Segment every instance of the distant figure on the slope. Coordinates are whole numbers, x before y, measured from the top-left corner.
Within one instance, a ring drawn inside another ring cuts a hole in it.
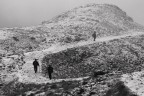
[[[50,64],[47,68],[48,73],[50,81],[52,78],[53,68]]]
[[[92,36],[94,39],[95,42],[96,36],[96,32],[94,30],[94,34],[93,32]]]
[[[36,58],[35,61],[33,63],[35,73],[37,73],[37,71],[39,64]]]

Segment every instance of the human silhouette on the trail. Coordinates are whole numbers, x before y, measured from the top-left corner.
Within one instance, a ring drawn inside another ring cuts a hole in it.
[[[47,68],[48,73],[50,81],[52,78],[53,68],[50,64]]]
[[[96,38],[96,33],[95,31],[92,35],[92,37],[94,38],[94,42]]]
[[[37,60],[36,58],[34,62],[33,61],[34,69],[35,73],[37,73],[37,69],[39,65],[38,61]]]

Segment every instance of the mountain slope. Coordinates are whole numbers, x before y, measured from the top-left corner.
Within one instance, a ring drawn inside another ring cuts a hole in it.
[[[144,27],[134,22],[134,20],[126,14],[126,13],[116,6],[107,4],[90,4],[84,6],[78,7],[62,14],[57,16],[52,19],[51,20],[42,22],[40,25],[31,27],[13,28],[0,29],[4,31],[5,32],[13,34],[2,40],[0,40],[1,49],[3,50],[7,50],[9,54],[15,54],[19,53],[19,51],[23,50],[24,52],[28,52],[38,50],[46,49],[52,45],[57,44],[66,45],[64,44],[82,41],[86,41],[92,38],[92,34],[95,30],[97,33],[97,37],[113,36],[123,34],[127,34],[127,31],[143,31]]]
[[[95,71],[100,70],[111,72],[116,71],[116,72],[119,71],[123,73],[130,73],[135,71],[139,71],[143,69],[142,65],[144,61],[143,61],[144,56],[143,54],[144,50],[143,43],[143,37],[144,35],[137,35],[139,36],[132,37],[130,36],[119,39],[115,39],[110,41],[98,42],[92,44],[76,47],[71,48],[55,53],[46,55],[43,59],[42,62],[42,71],[44,75],[46,73],[45,68],[46,68],[48,64],[52,64],[56,72],[54,74],[54,78],[70,78],[88,76]]]
[[[135,71],[139,71],[143,69],[144,55],[143,56],[144,50],[144,35],[143,26],[136,23],[119,8],[113,5],[103,4],[92,4],[90,5],[82,6],[71,10],[48,21],[43,22],[43,24],[37,26],[29,27],[0,29],[3,31],[0,31],[5,37],[0,39],[0,48],[5,52],[0,56],[5,56],[5,54],[12,56],[16,54],[23,54],[20,52],[24,52],[25,58],[24,57],[25,63],[21,67],[23,68],[17,72],[13,73],[11,77],[15,78],[19,78],[7,84],[0,84],[1,90],[0,94],[7,96],[15,95],[16,96],[25,95],[23,96],[38,95],[44,96],[49,95],[63,96],[65,95],[76,96],[88,94],[90,95],[95,94],[102,96],[104,96],[106,92],[111,86],[110,82],[115,83],[115,79],[119,78],[124,73],[131,73]],[[42,68],[38,74],[34,74],[32,62],[34,58],[38,58],[40,60],[40,64]],[[53,78],[57,80],[48,80],[47,75],[46,68],[50,63],[54,68]],[[86,76],[91,77],[85,82],[89,84],[82,85],[85,83],[80,84],[80,82],[74,80],[81,80],[84,78],[78,78]],[[96,31],[98,37],[95,43],[92,39],[91,36],[94,31]],[[100,76],[96,76],[98,71],[105,73]],[[120,87],[123,86],[120,82]],[[114,89],[114,94],[117,93]],[[21,63],[17,62],[16,65]],[[15,77],[12,77],[14,73]],[[46,84],[40,84],[42,83],[48,83]],[[8,33],[6,35],[3,33]],[[128,87],[123,87],[126,89]],[[116,90],[120,88],[118,87]],[[126,91],[124,94],[128,92]]]
[[[54,26],[48,26],[50,27],[56,29],[60,27],[66,29],[70,29],[68,30],[64,30],[66,31],[65,33],[72,31],[71,34],[74,33],[84,33],[88,35],[90,35],[91,31],[93,32],[94,30],[98,31],[98,35],[106,35],[112,33],[111,35],[118,34],[121,32],[119,31],[123,31],[141,29],[139,28],[143,29],[142,25],[141,27],[137,25],[136,24],[131,17],[127,16],[125,12],[124,12],[119,8],[117,6],[106,4],[92,4],[90,5],[82,6],[74,9],[70,11],[64,13],[54,18],[49,21],[46,21],[42,23],[47,25],[57,24]],[[98,28],[98,29],[95,28],[99,27]],[[104,33],[106,34],[103,34]]]
[[[134,33],[130,33],[132,34],[126,35],[116,36],[104,38],[99,38],[94,42],[89,41],[87,42],[80,42],[76,44],[72,45],[73,44],[66,46],[54,46],[51,48],[45,50],[39,51],[29,52],[25,54],[25,59],[26,63],[23,66],[22,70],[17,73],[18,78],[19,76],[19,81],[25,83],[35,83],[33,82],[39,83],[52,82],[46,79],[48,78],[41,76],[43,75],[39,73],[44,73],[46,71],[42,71],[46,68],[46,66],[43,65],[46,65],[47,64],[49,64],[49,60],[51,60],[56,58],[58,61],[58,59],[62,59],[63,58],[61,54],[61,56],[57,56],[55,57],[55,55],[61,53],[59,52],[63,52],[69,49],[77,48],[81,48],[81,47],[85,46],[89,45],[87,46],[100,42],[108,42],[112,40],[118,39],[125,38],[129,36],[136,36],[143,35],[144,33],[142,32],[140,32],[136,34],[136,32]],[[35,76],[34,70],[33,72],[33,67],[32,63],[34,59],[35,58],[39,58],[39,62],[45,58],[47,59],[45,60],[48,60],[48,62],[45,64],[45,62],[39,64],[43,67],[42,68],[40,67],[39,71],[40,72]],[[53,65],[58,68],[53,68],[55,69],[54,73],[58,73],[60,72],[56,69],[59,68],[64,65],[57,66],[53,61],[52,64]],[[51,57],[48,59],[45,57],[46,53],[48,55],[54,55],[52,59]],[[67,59],[67,58],[63,57],[66,59],[64,61],[62,60],[57,62],[60,63],[65,63],[65,62]],[[74,51],[73,50],[70,55],[72,55],[73,58]],[[64,70],[63,68],[63,70],[65,74],[67,70],[68,70],[70,69],[66,69]],[[58,76],[56,76],[56,78],[61,78]],[[69,60],[70,58],[70,56],[68,56],[68,58]],[[74,77],[70,77],[69,78],[73,78]],[[76,58],[78,59],[79,58],[75,57]],[[64,78],[68,78],[68,77],[66,77]],[[78,52],[77,54],[79,54]],[[69,61],[68,63],[70,63]],[[78,78],[77,76],[76,78]]]
[[[142,44],[141,41],[143,37],[144,32],[133,32],[135,33],[130,32],[132,33],[128,35],[114,36],[108,37],[104,39],[100,38],[98,38],[96,42],[82,42],[72,46],[76,46],[69,49],[67,49],[66,46],[60,46],[63,48],[58,47],[57,46],[55,50],[50,48],[50,49],[37,52],[35,53],[38,55],[43,53],[47,53],[49,55],[47,55],[43,58],[44,62],[42,63],[47,62],[47,64],[50,64],[47,60],[51,60],[51,63],[53,66],[55,70],[54,71],[54,77],[52,78],[68,78],[70,79],[60,79],[48,80],[48,78],[44,77],[39,73],[35,74],[32,67],[32,63],[33,57],[35,52],[31,53],[26,53],[25,56],[26,56],[25,60],[27,61],[20,72],[16,73],[17,77],[19,78],[18,81],[14,81],[14,83],[10,83],[1,90],[5,90],[5,94],[7,94],[6,96],[9,94],[27,94],[26,96],[30,96],[28,94],[42,94],[42,96],[45,96],[46,93],[50,91],[50,93],[53,89],[51,88],[48,90],[44,90],[55,84],[61,85],[64,81],[67,84],[70,80],[70,88],[64,89],[63,89],[64,93],[59,92],[60,88],[65,88],[63,87],[65,86],[59,86],[57,90],[55,88],[56,93],[54,92],[55,94],[59,93],[60,94],[70,94],[76,96],[78,95],[76,94],[88,94],[86,93],[92,94],[90,90],[86,87],[88,86],[93,90],[94,94],[99,94],[100,96],[104,94],[109,94],[108,89],[112,91],[111,95],[112,94],[114,94],[113,91],[115,92],[115,87],[114,89],[110,89],[109,87],[109,84],[117,83],[115,82],[117,81],[111,82],[116,79],[120,79],[120,74],[124,73],[128,73],[125,71],[130,71],[132,72],[140,69],[141,67],[142,62],[139,62],[140,60],[135,61],[135,63],[131,63],[134,61],[128,62],[122,62],[121,58],[125,58],[124,61],[130,58],[126,58],[131,54],[126,54],[126,56],[116,59],[115,56],[116,55],[118,56],[123,54],[118,54],[116,53],[120,50],[116,47],[117,48],[110,48],[111,51],[112,49],[114,53],[109,54],[105,53],[104,49],[107,48],[115,46],[115,45],[117,41],[121,41],[121,43],[117,43],[117,45],[121,46],[129,44],[128,42],[124,43],[122,43],[128,40],[131,43],[135,41],[137,39],[141,39],[141,40],[137,40],[136,44]],[[77,83],[77,79],[79,83],[82,80],[87,78],[77,78],[80,76],[84,76],[93,75],[93,72],[97,71],[97,66],[99,66],[98,69],[102,71],[109,71],[104,76],[98,77],[92,79],[88,78],[88,81],[83,81],[81,82],[85,82],[89,83],[85,85],[78,84],[74,84],[71,82]],[[100,58],[103,63],[94,62],[99,60],[92,55],[95,54],[95,51],[99,51],[100,55],[102,51],[102,53],[107,59],[104,58],[104,56],[96,56]],[[90,52],[92,53],[90,58],[94,59],[89,61],[89,57],[84,58],[84,60],[80,58],[86,57],[84,56]],[[95,47],[94,46],[96,45],[99,44],[100,49],[94,51]],[[76,67],[74,71],[69,73],[68,71],[73,71],[69,69],[73,68],[71,67]],[[45,70],[45,66],[42,65],[42,71],[44,74]],[[12,92],[6,89],[10,87],[8,86],[12,87],[13,92]],[[86,92],[79,93],[79,92],[81,88]],[[71,86],[72,87],[76,88],[74,89],[72,88],[73,90],[71,94]],[[105,61],[112,59],[111,62],[107,62]],[[139,53],[135,52],[135,53],[137,57]],[[78,63],[76,62],[80,59],[82,60]],[[59,65],[61,60],[63,64]],[[90,64],[92,64],[92,66],[89,70]],[[82,70],[84,66],[85,67],[84,70],[83,69],[81,73],[81,68]],[[136,67],[132,67],[136,65],[138,64],[138,66]],[[116,73],[120,73],[118,77]],[[13,87],[18,85],[18,88]],[[84,53],[87,53],[84,55],[80,55]],[[77,56],[74,56],[76,52]],[[108,55],[114,55],[110,57]],[[118,68],[123,68],[123,70],[122,70]],[[135,45],[131,48],[136,47]],[[71,77],[77,77],[75,78],[70,78]],[[75,62],[72,61],[72,60],[77,61]],[[79,72],[76,73],[76,71],[80,71]],[[70,93],[67,93],[67,91],[70,92]],[[115,42],[115,44],[113,43],[111,42]],[[68,50],[64,50],[64,48],[66,49]],[[80,54],[79,56],[79,52],[81,52]],[[78,88],[75,86],[79,86]],[[119,49],[123,49],[123,46],[122,48]],[[59,56],[57,55],[62,54]],[[117,85],[113,85],[116,86],[117,88]],[[77,52],[75,50],[76,48]],[[89,65],[86,64],[89,63]],[[109,68],[109,70],[106,69]],[[54,58],[51,57],[53,56]],[[81,57],[79,58],[76,57]],[[117,61],[114,60],[119,60]]]

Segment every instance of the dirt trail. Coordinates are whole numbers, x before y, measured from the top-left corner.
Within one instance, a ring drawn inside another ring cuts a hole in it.
[[[96,41],[89,40],[87,41],[82,41],[77,43],[71,44],[69,44],[61,46],[59,44],[55,45],[54,45],[51,47],[47,49],[41,51],[37,51],[25,53],[26,58],[27,60],[37,58],[42,58],[40,57],[46,54],[55,53],[56,53],[60,51],[67,50],[65,49],[71,48],[78,47],[86,45],[91,44],[98,42],[104,42],[112,40],[126,37],[131,36],[135,36],[144,34],[144,32],[128,32],[130,33],[118,36],[110,36],[98,38],[97,37]],[[38,54],[40,55],[35,55]]]
[[[23,67],[22,70],[21,70],[16,74],[19,78],[19,81],[25,83],[45,83],[50,82],[48,83],[55,82],[59,82],[63,80],[74,80],[72,79],[64,79],[50,80],[47,78],[42,76],[41,71],[42,70],[38,70],[40,71],[36,74],[34,73],[33,68],[32,61],[33,63],[34,58],[38,58],[40,61],[42,57],[46,55],[44,54],[54,53],[64,50],[68,49],[69,48],[77,47],[86,45],[91,44],[98,42],[104,42],[116,39],[123,38],[129,36],[135,36],[144,34],[144,32],[129,32],[128,34],[117,36],[111,36],[99,38],[96,39],[96,41],[92,41],[92,40],[80,42],[75,44],[71,44],[62,46],[58,45],[55,45],[45,50],[39,51],[37,51],[25,53],[25,57],[26,57],[25,59],[26,63]],[[77,80],[80,80],[84,78],[82,78],[77,78]],[[40,65],[41,67],[41,62]],[[40,69],[42,68],[38,68]]]

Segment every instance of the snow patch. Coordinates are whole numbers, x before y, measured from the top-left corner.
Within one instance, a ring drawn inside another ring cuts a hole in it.
[[[142,72],[135,72],[131,74],[126,74],[122,75],[121,81],[122,80],[125,84],[125,85],[129,87],[129,89],[130,89],[137,94],[139,95],[137,96],[144,96],[144,71],[140,71]]]
[[[10,37],[11,35],[12,37],[12,33],[7,31],[0,30],[0,40],[6,39]]]

